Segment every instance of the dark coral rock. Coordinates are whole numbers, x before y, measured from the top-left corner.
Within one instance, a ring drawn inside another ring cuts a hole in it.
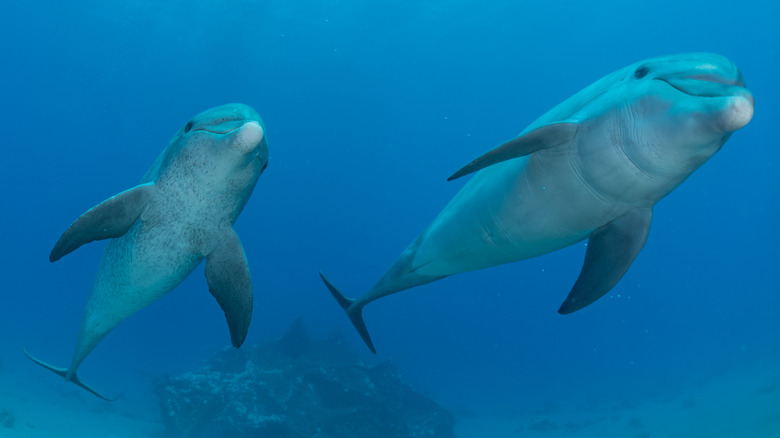
[[[390,437],[397,438],[430,437],[454,438],[454,417],[434,401],[416,392],[402,381],[395,363],[387,362],[372,367],[360,363],[339,338],[320,340],[307,338],[301,321],[296,321],[281,341],[234,350],[224,350],[210,359],[199,369],[174,378],[167,378],[157,383],[162,419],[171,433],[186,438],[248,437],[279,438],[309,437],[324,438]]]

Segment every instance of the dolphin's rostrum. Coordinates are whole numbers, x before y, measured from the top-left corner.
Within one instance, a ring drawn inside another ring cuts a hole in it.
[[[461,189],[432,223],[409,245],[372,289],[358,299],[349,299],[320,274],[327,287],[344,310],[370,349],[375,351],[362,317],[362,307],[378,298],[456,274],[535,257],[589,239],[581,274],[558,312],[566,315],[589,305],[609,291],[625,273],[647,240],[653,206],[720,149],[732,132],[746,125],[752,119],[754,102],[738,68],[725,57],[705,52],[652,58],[626,67],[597,81],[547,112],[513,139],[479,157],[452,175],[450,180],[476,172],[473,178]]]
[[[252,313],[252,283],[244,250],[232,226],[245,206],[268,160],[268,150],[262,121],[254,109],[242,104],[229,104],[210,109],[197,115],[182,127],[147,172],[138,186],[112,197],[83,214],[65,231],[52,250],[49,261],[54,262],[82,245],[96,240],[109,239],[87,302],[71,363],[68,368],[57,368],[35,358],[25,351],[30,359],[100,397],[110,400],[80,381],[76,373],[80,364],[101,340],[123,320],[171,291],[205,258],[205,273],[209,289],[225,313],[233,346],[239,348],[246,337]]]

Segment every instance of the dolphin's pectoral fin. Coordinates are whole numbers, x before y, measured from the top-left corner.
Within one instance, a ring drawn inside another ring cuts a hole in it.
[[[206,258],[205,274],[210,292],[216,299],[225,314],[228,325],[233,346],[239,348],[246,338],[252,314],[253,300],[252,284],[247,260],[241,242],[233,229],[229,228],[218,238],[219,244]]]
[[[586,307],[607,293],[619,280],[625,273],[646,242],[652,217],[652,211],[648,209],[632,211],[596,230],[590,236],[582,270],[575,284],[558,312],[562,314],[568,314]]]
[[[320,272],[319,274],[322,280],[333,296],[346,313],[353,325],[372,353],[376,354],[376,351],[366,327],[362,315],[363,304],[358,303],[356,300],[346,297]]]
[[[575,136],[579,124],[575,122],[560,122],[543,126],[509,141],[477,158],[448,178],[450,181],[498,163],[511,159],[521,157],[542,149],[549,149],[568,142]]]
[[[125,234],[132,226],[141,213],[148,202],[150,194],[154,187],[154,183],[146,183],[122,192],[97,205],[80,216],[60,237],[50,254],[49,261],[54,262],[83,245],[93,241],[119,237]]]
[[[433,262],[434,261],[430,260],[417,266],[415,266],[411,268],[407,271],[407,274],[412,274],[416,272],[418,270]]]
[[[34,357],[23,347],[25,355],[31,360],[37,364],[49,370],[71,382],[74,383],[98,397],[107,401],[116,401],[114,399],[103,396],[94,389],[80,381],[74,371],[69,377],[67,368],[61,368],[55,367],[45,362]]]

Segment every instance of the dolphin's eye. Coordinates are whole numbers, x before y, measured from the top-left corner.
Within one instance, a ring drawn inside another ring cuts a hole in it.
[[[643,66],[644,67],[639,67],[634,73],[634,77],[638,79],[640,79],[644,77],[648,74],[649,70],[648,68]]]
[[[193,126],[193,122],[191,121],[190,121],[185,125],[184,132],[187,133],[191,130]]]

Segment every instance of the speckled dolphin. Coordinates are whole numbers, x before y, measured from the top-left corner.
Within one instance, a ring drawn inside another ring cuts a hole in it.
[[[587,306],[608,292],[621,278],[643,246],[648,234],[653,206],[721,148],[732,132],[746,125],[752,119],[754,102],[738,68],[724,57],[706,52],[653,58],[633,64],[604,77],[544,114],[515,138],[472,161],[448,179],[477,172],[419,237],[411,243],[372,289],[358,299],[347,298],[322,276],[327,286],[371,350],[375,351],[362,317],[362,307],[378,298],[455,274],[531,258],[589,239],[584,264],[578,279],[558,312],[567,314]]]
[[[33,357],[25,350],[30,359],[100,397],[109,400],[79,380],[75,371],[86,357],[105,336],[123,320],[168,293],[184,280],[202,260],[206,259],[205,273],[209,289],[225,313],[233,345],[238,348],[246,338],[252,311],[252,283],[244,250],[232,226],[243,209],[268,161],[268,152],[262,120],[251,107],[241,104],[230,104],[203,111],[182,127],[147,172],[140,185],[112,197],[83,214],[62,235],[49,255],[52,263],[86,243],[111,238],[106,247],[87,303],[71,364],[67,369],[56,368]]]

